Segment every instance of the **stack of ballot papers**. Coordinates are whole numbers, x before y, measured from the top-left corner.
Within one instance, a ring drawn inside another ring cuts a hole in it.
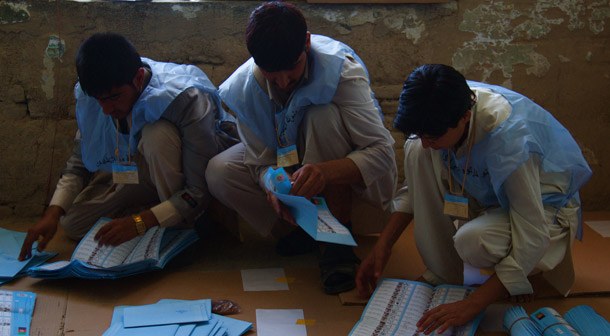
[[[298,225],[314,239],[318,241],[354,246],[358,246],[350,231],[333,216],[327,206],[324,198],[318,197],[312,197],[310,201],[304,197],[289,195],[291,187],[288,176],[282,167],[277,169],[269,168],[265,175],[265,186],[270,191],[286,206]]]
[[[193,230],[170,230],[156,226],[150,229],[143,235],[134,238],[117,246],[101,246],[93,239],[99,229],[112,219],[101,218],[80,242],[69,261],[61,261],[31,268],[28,273],[31,277],[50,279],[72,277],[92,279],[113,279],[132,275],[157,269],[162,269],[166,263],[199,238]]]
[[[30,335],[30,326],[35,303],[36,294],[30,292],[10,291],[0,290],[0,335],[5,336]]]
[[[139,335],[153,336],[157,335],[170,336],[240,336],[252,328],[252,323],[211,313],[211,299],[191,301],[183,300],[161,300],[155,304],[140,306],[117,306],[114,311],[110,327],[102,336],[134,336]]]
[[[415,281],[383,278],[380,282],[368,303],[359,321],[348,335],[352,336],[389,335],[419,335],[424,333],[418,331],[417,323],[425,312],[443,304],[461,301],[470,295],[476,289],[472,287],[451,285],[442,285],[434,287],[429,284]],[[449,335],[474,336],[477,328],[485,312],[481,312],[475,319],[461,326],[451,327],[442,334],[437,333],[438,329],[429,335]]]
[[[57,253],[43,252],[39,252],[36,250],[37,242],[35,242],[32,248],[32,257],[23,261],[19,261],[18,258],[24,241],[26,236],[26,232],[17,232],[0,228],[0,285],[1,285],[15,278],[25,276],[30,268],[36,266],[41,265],[49,259],[57,255]]]
[[[610,335],[610,323],[600,315],[596,313],[592,307],[586,305],[582,305],[571,309],[565,314],[565,320],[555,309],[548,307],[543,307],[528,316],[522,307],[512,307],[505,312],[503,324],[504,328],[510,335],[529,336],[553,336],[557,335],[570,336],[589,336]]]

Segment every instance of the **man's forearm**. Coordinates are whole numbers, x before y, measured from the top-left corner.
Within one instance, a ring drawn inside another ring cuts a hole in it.
[[[326,184],[353,184],[363,182],[363,178],[357,165],[351,159],[345,158],[333,160],[316,164],[322,172],[326,180]]]

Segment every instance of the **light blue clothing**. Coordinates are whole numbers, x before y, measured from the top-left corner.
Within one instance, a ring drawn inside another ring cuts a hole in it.
[[[307,81],[294,92],[287,106],[281,106],[273,102],[265,91],[259,85],[253,73],[254,61],[252,57],[241,66],[220,86],[219,91],[220,96],[226,104],[270,149],[274,150],[296,144],[300,123],[307,109],[312,105],[321,105],[328,104],[332,101],[340,79],[346,55],[350,55],[366,70],[364,64],[351,48],[340,42],[321,35],[311,35],[311,48],[308,54],[308,66],[309,71]],[[372,98],[382,118],[381,110],[371,89]]]
[[[153,123],[159,119],[167,108],[178,95],[190,87],[195,87],[209,94],[213,99],[218,108],[220,122],[229,116],[222,109],[216,88],[201,69],[195,66],[158,62],[142,57],[142,62],[149,66],[152,74],[149,82],[132,108],[130,134],[119,133],[119,152],[120,162],[126,162],[130,159],[128,152],[130,147],[132,157],[137,150],[142,128],[148,123]],[[82,160],[89,171],[94,172],[99,170],[112,171],[112,164],[116,162],[117,135],[116,120],[110,116],[104,114],[96,99],[85,94],[78,82],[75,88],[76,108],[76,117],[82,138],[81,143]]]
[[[470,88],[484,88],[501,95],[511,104],[512,111],[509,117],[482,140],[473,145],[465,184],[465,190],[485,207],[499,205],[506,209],[510,206],[503,187],[505,180],[521,165],[529,159],[532,152],[542,157],[541,170],[548,173],[560,173],[565,175],[569,185],[562,193],[542,194],[543,203],[558,208],[564,207],[572,198],[579,203],[578,190],[591,178],[592,172],[583,156],[579,147],[567,129],[560,124],[551,114],[526,97],[503,87],[476,82],[468,81]],[[460,184],[463,179],[465,165],[467,159],[466,155],[458,159],[451,151],[451,173]],[[441,150],[443,159],[446,163],[448,150]]]

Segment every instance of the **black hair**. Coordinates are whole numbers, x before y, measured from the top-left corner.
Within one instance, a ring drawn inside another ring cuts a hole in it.
[[[445,134],[449,128],[455,128],[464,114],[474,106],[475,101],[474,94],[467,84],[466,80],[462,74],[450,66],[439,64],[426,64],[415,69],[405,81],[399,100],[399,105],[393,126],[408,136],[415,134],[435,137],[439,137]]]
[[[264,2],[252,12],[249,18],[246,30],[246,45],[256,64],[265,71],[270,72],[293,70],[301,54],[306,49],[307,31],[307,24],[301,11],[292,4],[278,1]]]
[[[89,96],[96,97],[110,92],[112,88],[127,84],[131,84],[136,73],[142,65],[140,56],[133,44],[122,35],[108,32],[95,34],[86,39],[80,46],[77,52],[75,62],[79,80],[82,90]]]

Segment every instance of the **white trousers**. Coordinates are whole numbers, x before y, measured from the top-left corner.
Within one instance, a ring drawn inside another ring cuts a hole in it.
[[[278,221],[277,215],[267,201],[266,193],[258,183],[258,177],[244,163],[245,144],[240,143],[215,156],[209,163],[206,172],[206,177],[209,189],[213,196],[228,207],[234,210],[262,236],[268,235]],[[302,165],[323,162],[344,158],[354,150],[350,142],[350,137],[345,126],[342,121],[340,112],[335,104],[311,106],[301,123],[300,136],[297,143]],[[373,188],[352,193],[356,197],[366,200],[378,198],[375,194],[379,191]]]
[[[423,276],[429,282],[436,285],[444,283],[463,284],[463,262],[481,269],[491,269],[510,253],[512,248],[511,221],[508,210],[500,207],[484,208],[473,198],[466,194],[473,219],[456,227],[453,217],[444,214],[444,196],[448,191],[448,172],[442,159],[432,157],[432,151],[424,150],[420,143],[409,146],[405,161],[405,172],[410,190],[418,190],[413,199],[415,243],[427,269]],[[570,225],[578,221],[577,211],[564,208],[558,210],[550,206],[544,206],[546,222],[549,228],[550,245],[532,273],[541,271],[548,272],[545,276],[560,292],[566,292],[574,281],[571,252],[571,236]],[[556,270],[562,272],[561,276],[552,276]],[[458,185],[454,179],[453,186]]]

